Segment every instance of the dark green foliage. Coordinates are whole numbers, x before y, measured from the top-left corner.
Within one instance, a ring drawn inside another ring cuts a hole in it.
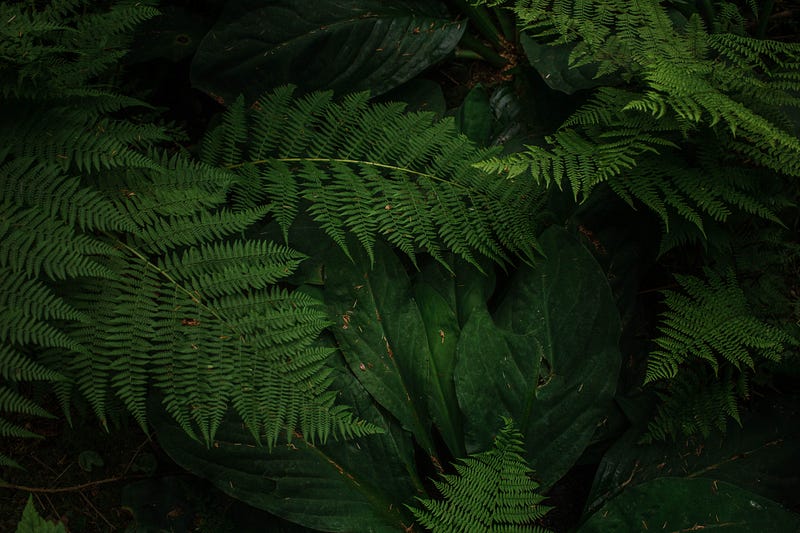
[[[465,21],[451,18],[441,0],[397,0],[388,3],[381,0],[306,0],[302,2],[291,0],[233,0],[225,2],[225,8],[213,27],[201,42],[192,62],[192,84],[229,106],[241,93],[249,104],[269,90],[288,84],[297,85],[304,92],[323,89],[342,93],[368,90],[374,95],[381,94],[409,80],[450,54],[467,28]]]
[[[772,3],[747,2],[757,21],[727,2],[516,0],[448,3],[351,1],[261,2],[205,2],[174,11],[169,32],[186,59],[166,62],[159,44],[147,43],[159,24],[138,34],[138,60],[126,56],[138,25],[159,15],[155,2],[58,0],[0,4],[0,228],[0,439],[37,438],[37,418],[54,417],[58,402],[69,423],[92,414],[105,429],[131,418],[180,464],[235,497],[303,526],[329,531],[528,531],[562,519],[541,506],[540,484],[561,513],[576,515],[564,529],[714,526],[717,511],[754,526],[796,523],[770,502],[709,480],[648,480],[671,473],[696,477],[738,461],[765,460],[770,473],[782,470],[781,431],[762,432],[740,456],[722,454],[691,470],[666,452],[713,443],[728,428],[735,440],[760,394],[781,394],[796,383],[800,329],[798,229],[800,46],[751,37],[764,35]],[[558,498],[605,453],[600,467],[616,475],[581,518]],[[448,56],[445,67],[392,94],[422,108],[435,100],[439,119],[372,96],[391,88]],[[197,49],[179,26],[213,27]],[[89,445],[76,457],[86,472],[102,462]],[[199,82],[225,110],[196,90],[189,97],[189,77]],[[163,112],[192,132],[153,122]],[[638,478],[639,456],[655,464]],[[17,466],[12,458],[0,455],[0,466]]]
[[[685,531],[722,528],[734,531],[760,531],[764,532],[795,531],[800,527],[800,519],[797,514],[790,511],[773,501],[723,481],[704,477],[689,479],[662,477],[631,488],[609,502],[581,526],[579,533],[591,533],[624,532],[657,528],[668,531]]]
[[[533,472],[527,465],[521,454],[523,450],[522,434],[514,428],[511,419],[505,419],[504,424],[497,436],[492,449],[464,458],[454,465],[457,474],[442,476],[440,480],[435,480],[434,484],[442,496],[443,500],[419,499],[418,507],[411,509],[418,522],[435,533],[458,531],[479,533],[500,532],[544,532],[548,530],[533,524],[545,515],[549,508],[540,504],[544,498],[538,492],[539,485],[532,479]]]
[[[677,277],[688,296],[669,291],[656,348],[649,359],[645,383],[676,378],[681,383],[657,385],[664,402],[653,424],[653,435],[705,434],[710,427],[723,425],[726,413],[738,419],[738,401],[749,394],[745,385],[764,361],[778,361],[786,348],[797,344],[797,333],[788,320],[793,314],[786,280],[792,276],[783,251],[759,240],[788,223],[787,208],[794,204],[786,185],[800,178],[800,144],[791,114],[799,107],[800,46],[745,36],[742,18],[730,4],[716,12],[692,13],[688,7],[681,12],[655,0],[632,3],[519,0],[513,3],[514,11],[533,42],[569,49],[569,64],[574,68],[594,68],[596,89],[544,143],[526,147],[524,151],[478,164],[481,168],[508,176],[531,175],[537,182],[571,189],[575,199],[586,200],[597,186],[603,183],[634,208],[645,206],[659,216],[663,227],[660,255],[701,243],[725,277],[711,276],[707,286],[694,277]],[[686,366],[691,376],[699,364],[709,364],[714,376],[703,373],[687,379],[678,369]],[[534,63],[544,79],[551,76],[544,63]],[[695,389],[703,383],[706,396]]]
[[[684,292],[664,291],[667,310],[662,314],[659,335],[654,341],[659,348],[651,352],[648,364],[646,382],[672,378],[677,375],[681,366],[691,358],[703,359],[717,374],[722,360],[740,371],[747,367],[754,368],[756,360],[778,360],[783,355],[784,347],[793,340],[781,331],[759,320],[750,312],[745,296],[732,272],[724,276],[708,271],[707,282],[692,276],[678,276],[677,280]]]

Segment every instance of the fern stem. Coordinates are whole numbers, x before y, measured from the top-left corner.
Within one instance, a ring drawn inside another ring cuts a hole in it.
[[[144,255],[136,249],[115,238],[116,245],[130,253],[145,263],[147,267],[155,271],[170,283],[177,289],[187,295],[194,303],[217,319],[234,332],[239,334],[238,330],[215,310],[201,302],[199,295],[191,291],[185,287],[165,270],[153,263]],[[106,233],[106,235],[114,239],[114,237]]]
[[[391,170],[426,178],[459,187],[469,191],[469,188],[459,183],[441,178],[429,173],[417,171],[407,168],[387,164],[368,161],[338,158],[308,158],[296,157],[294,158],[274,158],[255,160],[236,164],[226,165],[225,168],[231,170],[248,165],[258,165],[265,164],[271,161],[278,161],[290,163],[304,162],[325,163],[332,163],[355,164],[369,166],[386,170]]]

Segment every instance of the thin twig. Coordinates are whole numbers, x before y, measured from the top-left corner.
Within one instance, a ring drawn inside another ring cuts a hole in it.
[[[132,465],[135,461],[142,449],[148,442],[152,442],[150,437],[148,434],[145,439],[137,448],[133,456],[127,464],[123,470],[121,475],[126,475]]]
[[[56,488],[33,487],[8,483],[4,482],[0,482],[0,488],[5,488],[23,491],[33,493],[41,493],[45,494],[62,493],[80,491],[88,488],[105,484],[136,479],[141,479],[149,476],[141,474],[136,475],[113,477],[72,486]]]
[[[35,455],[31,455],[31,458],[45,468],[49,470],[54,474],[58,473],[49,465],[42,461]]]
[[[57,475],[55,479],[53,479],[53,483],[59,480],[75,463],[74,462],[70,462],[62,471],[61,473]]]
[[[113,531],[116,529],[112,523],[95,507],[87,496],[81,491],[79,493],[81,496],[96,514],[98,516],[109,526],[109,531]]]

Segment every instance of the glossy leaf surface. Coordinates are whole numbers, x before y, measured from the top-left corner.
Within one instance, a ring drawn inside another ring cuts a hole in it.
[[[388,3],[376,0],[313,0],[302,2],[287,0],[235,0],[227,5],[222,16],[201,43],[192,66],[192,84],[228,103],[243,91],[247,102],[252,102],[269,88],[292,83],[306,91],[329,88],[337,92],[371,91],[374,95],[383,93],[409,80],[450,53],[455,47],[466,28],[466,23],[451,20],[438,2],[408,0]]]
[[[592,512],[627,487],[631,487],[661,476],[710,477],[732,483],[790,507],[800,505],[800,458],[797,453],[800,443],[800,428],[793,424],[787,424],[786,420],[795,420],[800,414],[796,399],[791,396],[782,401],[762,403],[742,418],[742,428],[731,420],[726,435],[714,435],[701,445],[695,442],[659,442],[647,445],[637,444],[642,431],[633,430],[618,440],[602,459],[587,504],[588,511]]]
[[[436,424],[449,447],[456,454],[463,450],[458,420],[457,402],[452,384],[452,371],[455,343],[458,336],[457,324],[453,309],[432,287],[420,284],[415,291],[399,258],[385,245],[377,242],[372,266],[366,254],[356,255],[355,264],[337,251],[326,264],[325,299],[331,316],[336,322],[334,332],[350,369],[377,403],[394,415],[405,429],[412,433],[423,448],[433,455],[435,451],[431,432],[432,424]]]

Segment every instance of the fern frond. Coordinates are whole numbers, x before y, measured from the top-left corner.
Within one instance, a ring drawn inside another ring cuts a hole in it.
[[[115,251],[112,246],[97,239],[78,233],[48,212],[36,207],[25,208],[7,201],[0,204],[0,269],[22,274],[30,278],[43,274],[52,279],[63,279],[80,276],[103,277],[113,277],[113,273],[95,260],[93,256],[114,255]]]
[[[27,438],[41,438],[41,436],[26,429],[16,424],[10,422],[4,419],[0,418],[0,437]]]
[[[675,379],[669,382],[669,386],[663,391],[658,393],[661,402],[654,417],[648,424],[646,432],[641,441],[647,443],[674,439],[699,435],[707,439],[713,429],[724,433],[729,417],[740,424],[739,405],[739,397],[744,395],[737,391],[737,385],[729,372],[724,375],[711,377],[701,373],[682,373]]]
[[[191,160],[188,154],[160,151],[156,144],[169,138],[165,128],[107,116],[145,104],[95,87],[95,77],[123,55],[131,27],[156,13],[149,2],[117,1],[101,8],[83,0],[0,5],[9,39],[0,43],[2,133],[0,137],[0,319],[0,410],[45,414],[26,399],[11,392],[17,381],[48,380],[68,418],[72,396],[80,393],[103,425],[123,405],[139,424],[146,428],[148,400],[155,393],[187,432],[210,445],[222,416],[233,407],[257,437],[272,446],[280,435],[301,432],[310,440],[370,434],[380,429],[355,418],[347,407],[336,405],[325,363],[331,352],[316,345],[329,320],[322,304],[303,294],[277,288],[279,282],[294,271],[305,256],[273,243],[231,238],[274,211],[274,203],[242,202],[229,209],[231,188],[241,177],[238,172]],[[237,150],[250,149],[249,112],[239,106],[224,118],[219,151],[238,164]],[[0,418],[0,436],[32,436],[28,431]],[[296,107],[291,118],[321,121],[313,105]],[[292,137],[279,130],[280,142],[306,143],[302,132]]]
[[[17,392],[6,387],[0,387],[0,411],[20,413],[47,418],[55,418],[51,414],[34,402],[22,396]]]
[[[16,202],[24,206],[37,206],[43,211],[51,214],[68,226],[76,226],[81,230],[115,230],[132,229],[132,227],[107,199],[96,191],[82,185],[79,178],[63,176],[59,166],[47,165],[38,163],[32,158],[18,157],[0,165],[0,175],[3,179],[0,183],[0,198],[14,198]]]
[[[535,247],[533,218],[521,218],[498,199],[509,194],[530,198],[533,189],[528,182],[512,182],[485,174],[471,165],[492,154],[476,149],[467,139],[457,135],[451,121],[434,122],[430,113],[405,113],[402,104],[369,104],[366,95],[350,95],[337,104],[330,93],[314,93],[295,99],[291,89],[282,88],[264,96],[246,113],[241,102],[230,107],[220,126],[205,138],[203,160],[222,165],[240,175],[232,190],[234,205],[245,207],[263,205],[274,215],[285,236],[300,210],[304,208],[335,242],[347,252],[345,233],[352,233],[371,256],[376,237],[381,236],[413,258],[421,250],[440,260],[447,249],[473,262],[481,255],[506,263],[509,249],[528,257]],[[511,227],[506,221],[512,217],[524,225]],[[240,158],[236,164],[225,163]],[[231,146],[232,138],[240,139]]]
[[[155,251],[164,251],[181,246],[196,244],[221,238],[243,230],[262,218],[268,210],[264,207],[235,212],[223,209],[216,212],[203,211],[187,216],[163,218],[157,220],[152,224],[144,227],[136,234],[143,249]]]
[[[0,7],[0,17],[3,21],[0,51],[0,69],[8,71],[0,83],[0,90],[6,97],[24,94],[31,88],[45,88],[52,94],[69,94],[73,90],[85,87],[100,73],[106,70],[122,57],[131,38],[131,29],[136,25],[159,14],[152,1],[117,1],[103,11],[87,0],[76,2],[41,2],[3,3]]]
[[[695,358],[704,360],[717,373],[723,361],[740,370],[744,367],[754,367],[755,359],[778,360],[791,339],[780,330],[758,319],[750,312],[744,295],[733,273],[729,272],[724,276],[709,271],[707,282],[691,276],[680,276],[676,278],[684,292],[664,291],[667,309],[661,316],[659,335],[654,341],[658,348],[650,353],[645,383],[674,378],[684,363]]]
[[[187,280],[191,289],[200,291],[201,287],[204,295],[214,297],[257,289],[262,289],[294,272],[305,256],[287,247],[264,241],[234,241],[211,244],[185,250],[180,258],[168,255],[161,266],[165,272],[180,271],[182,278]]]
[[[6,344],[0,344],[0,376],[6,380],[11,381],[51,381],[64,380],[63,376],[57,372],[46,367],[31,359],[28,355],[21,352],[17,349]]]
[[[522,435],[515,429],[510,419],[505,419],[505,423],[496,438],[491,450],[469,456],[454,465],[456,475],[444,475],[433,483],[442,495],[443,500],[419,499],[418,507],[408,507],[420,524],[434,532],[468,531],[478,533],[499,531],[508,532],[538,532],[543,533],[547,530],[535,524],[551,509],[540,504],[544,498],[538,492],[539,485],[532,479],[533,473],[522,456]]]

